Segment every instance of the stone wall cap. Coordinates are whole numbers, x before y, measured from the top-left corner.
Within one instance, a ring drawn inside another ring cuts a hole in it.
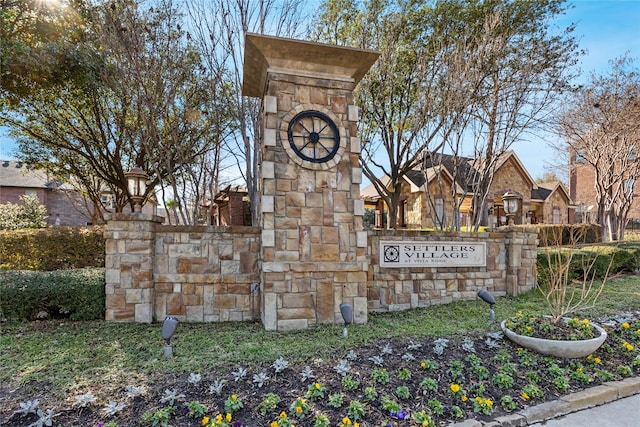
[[[267,72],[276,72],[327,79],[352,81],[355,86],[380,56],[379,52],[375,51],[285,38],[247,33],[245,40],[243,87],[242,94],[246,96],[263,97],[265,88]]]
[[[160,223],[164,223],[164,217],[161,216],[142,213],[109,213],[105,214],[105,221],[146,221]]]

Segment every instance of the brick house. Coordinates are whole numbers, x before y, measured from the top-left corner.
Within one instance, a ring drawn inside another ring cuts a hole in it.
[[[8,203],[21,204],[20,196],[35,194],[47,210],[48,216],[47,225],[78,226],[91,225],[93,209],[93,203],[80,194],[69,184],[51,177],[44,171],[36,169],[22,162],[0,160],[0,203]],[[105,191],[100,195],[104,213],[115,212],[115,207],[113,201],[113,192]],[[154,199],[150,198],[141,210],[145,213],[156,214],[158,210]]]
[[[595,172],[593,167],[585,161],[584,157],[579,154],[572,152],[569,157],[569,167],[570,197],[574,202],[576,207],[575,212],[575,222],[592,223],[597,223],[597,212],[595,188]],[[633,200],[628,215],[628,217],[631,222],[631,226],[637,227],[640,216],[640,194],[633,178],[627,182],[633,186]]]
[[[455,166],[453,156],[443,155],[438,158],[437,164],[426,162],[424,169],[416,169],[407,173],[402,184],[398,223],[403,228],[435,228],[433,218],[441,218],[445,228],[451,223],[450,219],[453,215],[451,187],[456,189],[456,194],[460,201],[459,213],[461,226],[470,226],[473,210],[473,189],[467,178],[477,173],[473,166],[474,162],[472,158],[460,158]],[[548,223],[569,223],[573,216],[573,204],[568,192],[562,182],[536,183],[513,151],[508,151],[499,157],[488,197],[489,226],[506,225],[506,218],[503,207],[502,195],[508,191],[514,191],[521,199],[520,210],[514,218],[515,224]],[[361,194],[367,208],[375,210],[375,227],[383,227],[387,207],[371,184],[362,190]],[[431,195],[433,202],[429,203],[427,192]]]
[[[45,206],[49,215],[47,225],[86,225],[92,220],[87,207],[91,204],[85,203],[85,199],[70,186],[56,179],[51,178],[46,172],[35,169],[21,162],[0,160],[0,203],[8,203],[21,204],[20,196],[35,194],[39,199],[41,204]]]
[[[214,203],[210,212],[211,217],[210,224],[220,226],[251,225],[251,218],[250,203],[248,199],[248,193],[246,188],[234,187],[228,186],[217,194],[214,199]]]

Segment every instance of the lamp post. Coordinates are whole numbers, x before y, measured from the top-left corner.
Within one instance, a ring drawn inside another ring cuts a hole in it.
[[[149,176],[142,169],[136,166],[124,174],[126,175],[128,192],[134,203],[134,213],[140,213],[146,190],[146,182]]]
[[[502,197],[504,210],[507,217],[507,221],[508,225],[514,225],[514,218],[518,210],[519,200],[519,195],[509,189]]]

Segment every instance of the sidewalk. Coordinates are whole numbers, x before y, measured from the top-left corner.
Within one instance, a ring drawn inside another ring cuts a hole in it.
[[[610,382],[565,396],[557,400],[543,403],[512,414],[506,415],[487,422],[470,419],[460,423],[450,424],[449,427],[518,427],[522,426],[541,427],[635,427],[640,426],[640,377],[633,377],[620,381]]]

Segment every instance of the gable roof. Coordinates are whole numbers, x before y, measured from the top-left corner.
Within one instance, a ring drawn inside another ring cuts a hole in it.
[[[473,177],[479,174],[477,167],[484,160],[467,157],[428,152],[423,156],[425,169],[442,165],[446,169],[451,177],[455,177],[456,184],[470,193],[474,192],[473,183]],[[516,166],[525,178],[530,184],[533,190],[538,188],[536,183],[517,156],[514,151],[506,151],[498,157],[495,168],[496,172],[510,160],[514,161]],[[454,172],[458,170],[457,174]]]
[[[22,162],[2,160],[0,160],[0,187],[11,187],[47,189],[58,189],[64,185],[60,180],[51,178],[47,173],[41,170],[34,169],[33,167]]]
[[[537,189],[532,190],[531,199],[539,201],[546,201],[551,195],[557,191],[561,191],[566,199],[571,205],[572,201],[567,190],[563,184],[559,181],[553,181],[551,182],[539,183]]]

